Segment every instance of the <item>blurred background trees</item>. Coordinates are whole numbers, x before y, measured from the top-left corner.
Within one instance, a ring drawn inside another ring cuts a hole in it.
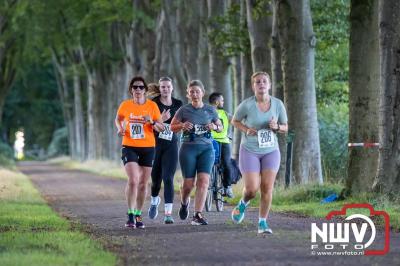
[[[17,130],[24,130],[27,155],[44,158],[66,153],[76,160],[99,159],[119,160],[120,139],[116,136],[113,121],[119,103],[128,97],[127,84],[134,75],[141,75],[149,82],[157,81],[159,77],[167,75],[174,79],[175,96],[186,101],[186,84],[191,79],[201,79],[206,86],[207,95],[214,91],[222,92],[226,100],[226,109],[232,113],[241,101],[251,95],[250,76],[255,71],[268,71],[273,79],[273,95],[284,101],[289,115],[289,126],[295,135],[292,179],[293,183],[324,182],[347,182],[350,193],[352,182],[363,178],[365,171],[357,171],[367,164],[374,169],[369,169],[370,181],[361,190],[369,190],[375,177],[378,159],[378,149],[351,149],[349,155],[347,146],[349,134],[352,142],[378,141],[377,126],[372,133],[368,123],[376,119],[382,121],[376,100],[364,113],[356,109],[368,89],[369,95],[379,95],[379,79],[378,20],[378,0],[359,1],[341,0],[162,0],[150,1],[130,0],[96,0],[56,1],[0,0],[0,124],[1,141],[11,147]],[[234,131],[234,151],[236,157],[241,133]],[[285,160],[283,160],[278,182],[283,182]],[[285,136],[280,136],[281,150],[285,152]],[[364,81],[376,82],[367,86]],[[374,164],[365,159],[370,157]],[[372,120],[370,113],[376,113]]]

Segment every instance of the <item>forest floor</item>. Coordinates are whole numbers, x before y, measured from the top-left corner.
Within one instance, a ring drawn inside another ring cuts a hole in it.
[[[56,165],[40,162],[24,162],[19,164],[19,169],[29,177],[51,207],[65,218],[82,224],[84,229],[90,236],[99,241],[109,250],[118,255],[120,265],[276,265],[400,265],[400,234],[395,232],[390,233],[390,252],[383,256],[312,255],[310,235],[312,222],[321,223],[323,219],[276,213],[270,213],[269,223],[274,231],[274,235],[258,236],[257,231],[258,210],[254,208],[248,209],[244,222],[240,225],[232,224],[230,217],[231,206],[227,206],[223,212],[204,213],[210,224],[206,226],[192,226],[189,219],[185,221],[180,220],[177,213],[179,198],[175,199],[174,214],[175,223],[171,225],[163,224],[163,208],[161,203],[159,216],[153,221],[147,217],[148,200],[144,208],[144,217],[145,229],[130,229],[123,227],[126,220],[126,206],[124,195],[125,180],[64,168]],[[384,235],[379,229],[373,246],[377,249],[383,247]],[[192,203],[189,210],[193,210]]]

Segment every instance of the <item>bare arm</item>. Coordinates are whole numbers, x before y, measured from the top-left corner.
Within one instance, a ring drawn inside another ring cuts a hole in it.
[[[218,133],[222,131],[223,130],[223,126],[221,121],[222,120],[218,119],[217,120],[208,124],[207,125],[208,130],[212,130],[218,132]]]
[[[272,118],[268,124],[270,129],[274,130],[277,133],[286,133],[288,130],[288,125],[286,124],[279,124],[277,120],[274,118]]]
[[[179,121],[178,119],[174,117],[171,122],[171,131],[173,131],[175,133],[179,132],[183,130],[188,131],[192,129],[193,128],[193,124],[188,121],[184,122]]]
[[[123,117],[117,115],[114,122],[115,122],[115,124],[117,128],[117,134],[120,136],[124,136],[125,134],[125,129],[123,123]]]
[[[231,124],[235,127],[239,129],[239,130],[243,132],[247,135],[248,135],[252,136],[257,135],[257,130],[253,128],[250,128],[244,125],[241,121],[233,119],[232,118]]]

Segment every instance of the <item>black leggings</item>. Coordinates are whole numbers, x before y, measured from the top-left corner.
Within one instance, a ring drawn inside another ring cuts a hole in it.
[[[161,182],[164,181],[164,197],[165,203],[173,203],[174,193],[174,175],[177,167],[178,157],[178,147],[177,142],[172,142],[167,143],[163,141],[159,141],[156,146],[155,158],[154,161],[151,175],[152,179],[151,195],[154,197],[158,196],[161,188]]]
[[[223,177],[223,182],[222,182],[224,187],[227,187],[231,185],[232,175],[231,155],[231,144],[218,142],[219,145],[220,143],[221,151],[221,162],[224,170]]]

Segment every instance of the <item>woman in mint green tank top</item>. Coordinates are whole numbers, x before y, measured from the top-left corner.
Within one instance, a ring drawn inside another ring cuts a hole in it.
[[[269,91],[271,88],[271,80],[268,74],[264,72],[257,72],[253,74],[251,79],[254,96],[246,99],[239,105],[232,120],[232,125],[243,132],[242,137],[239,155],[239,164],[244,181],[244,189],[242,198],[232,212],[232,220],[237,223],[241,223],[244,217],[245,210],[251,199],[254,198],[259,190],[261,195],[259,211],[258,233],[273,233],[266,220],[271,206],[273,189],[276,176],[279,169],[280,161],[280,152],[277,137],[277,133],[286,133],[288,129],[286,111],[282,101],[270,95]]]

